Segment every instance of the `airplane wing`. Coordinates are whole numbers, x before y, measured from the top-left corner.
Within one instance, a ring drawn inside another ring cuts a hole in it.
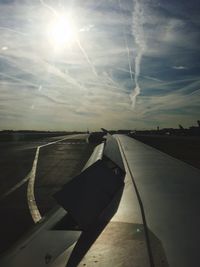
[[[200,238],[198,227],[200,223],[199,209],[200,197],[200,171],[155,149],[124,135],[118,135],[112,136],[108,134],[105,142],[97,146],[82,172],[68,183],[55,196],[61,207],[39,222],[33,230],[10,251],[5,254],[0,261],[0,266],[6,267],[29,266],[49,266],[53,267],[76,266],[160,266],[184,267],[189,266],[200,266],[200,262],[198,249]]]
[[[123,157],[126,162],[133,181],[134,185],[140,205],[141,213],[144,213],[145,223],[148,228],[159,241],[162,245],[169,266],[177,267],[180,266],[200,266],[199,250],[200,238],[199,228],[200,222],[199,210],[200,200],[200,171],[191,166],[142,143],[126,136],[118,136],[119,143],[122,150]],[[157,251],[155,251],[154,242],[151,234],[149,234],[149,242],[154,266],[159,266],[160,261],[162,261],[162,257],[157,257]]]

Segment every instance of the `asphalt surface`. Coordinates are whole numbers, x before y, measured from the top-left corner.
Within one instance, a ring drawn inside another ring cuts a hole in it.
[[[61,189],[61,187],[79,173],[86,163],[86,159],[88,159],[92,152],[94,146],[90,145],[90,148],[84,140],[78,136],[74,139],[68,139],[52,145],[43,147],[40,150],[40,157],[38,163],[36,175],[35,192],[36,201],[38,205],[40,212],[43,215],[50,210],[52,206],[56,204],[56,203],[52,196],[54,193]]]
[[[52,209],[56,204],[52,196],[59,189],[74,176],[79,173],[88,159],[94,147],[86,142],[87,135],[75,135],[73,136],[69,136],[46,138],[41,139],[36,141],[0,142],[0,219],[0,253],[2,253],[15,243],[34,223],[29,208],[27,200],[27,189],[30,177],[29,176],[32,168],[38,146],[40,148],[36,168],[34,188],[35,199],[39,210],[42,216]],[[68,138],[60,142],[56,142],[65,138]]]
[[[161,151],[170,155],[171,156],[181,160],[195,167],[200,169],[200,159],[199,155],[200,151],[200,137],[186,136],[169,136],[149,135],[135,135],[134,138]]]

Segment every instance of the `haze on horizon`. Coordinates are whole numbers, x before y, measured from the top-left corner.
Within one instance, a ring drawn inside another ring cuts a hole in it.
[[[105,128],[116,129],[154,128],[158,125],[162,127],[175,127],[179,124],[187,127],[195,124],[200,117],[200,49],[199,45],[200,37],[200,2],[194,0],[190,1],[182,0],[173,1],[155,0],[120,0],[84,1],[78,0],[64,1],[48,1],[0,0],[0,110],[0,130],[7,129],[56,130],[80,130]]]

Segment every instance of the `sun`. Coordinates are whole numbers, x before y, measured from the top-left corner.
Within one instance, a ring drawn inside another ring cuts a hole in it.
[[[56,18],[49,24],[48,29],[48,36],[50,41],[54,47],[59,48],[60,48],[66,45],[75,41],[76,37],[76,28],[72,18],[62,15],[58,16],[56,16]]]

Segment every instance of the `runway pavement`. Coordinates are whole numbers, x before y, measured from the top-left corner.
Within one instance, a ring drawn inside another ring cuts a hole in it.
[[[45,138],[35,141],[4,142],[0,142],[0,217],[0,254],[8,248],[30,228],[34,224],[33,215],[30,210],[33,204],[38,213],[42,216],[56,205],[51,195],[58,190],[64,184],[81,170],[87,160],[92,152],[93,147],[86,142],[87,135],[78,135],[62,136],[49,138]]]

